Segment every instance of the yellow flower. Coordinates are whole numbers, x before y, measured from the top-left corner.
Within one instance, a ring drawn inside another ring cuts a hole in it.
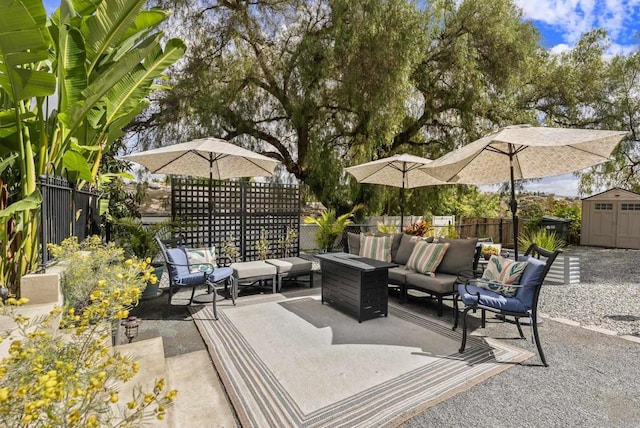
[[[127,407],[130,409],[135,409],[137,406],[137,402],[135,401],[131,401],[127,403]]]
[[[114,392],[112,394],[111,392],[110,400],[108,400],[112,403],[117,403],[119,399],[118,394]]]
[[[154,399],[154,398],[153,394],[148,393],[146,394],[145,395],[143,401],[147,404],[152,402]]]
[[[9,388],[5,387],[1,388],[0,389],[0,402],[3,402],[8,400],[9,394]]]

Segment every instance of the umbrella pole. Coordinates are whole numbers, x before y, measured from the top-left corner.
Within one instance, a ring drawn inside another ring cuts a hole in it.
[[[208,200],[209,198],[208,205],[209,209],[208,228],[208,237],[209,247],[213,246],[212,245],[212,239],[213,233],[212,235],[213,219],[213,209],[212,190],[213,168],[213,158],[210,153],[210,170],[208,188]]]
[[[400,201],[401,219],[400,232],[404,231],[403,230],[404,224],[404,220],[405,200],[405,195],[404,176],[403,178],[403,182],[402,186],[400,190]]]
[[[511,188],[511,194],[510,209],[512,213],[513,225],[514,249],[514,259],[517,260],[518,256],[518,226],[517,205],[517,201],[515,197],[515,180],[514,176],[513,155],[513,148],[511,144],[509,146],[510,174]]]

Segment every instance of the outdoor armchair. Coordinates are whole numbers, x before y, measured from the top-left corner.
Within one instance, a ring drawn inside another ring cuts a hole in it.
[[[214,293],[213,299],[213,306],[214,318],[217,319],[216,297],[217,293],[217,288],[222,286],[226,289],[231,283],[233,273],[233,269],[229,267],[216,267],[211,263],[190,263],[187,254],[185,247],[180,245],[182,239],[178,238],[169,240],[163,240],[156,237],[167,267],[170,285],[169,290],[169,304],[171,304],[172,297],[179,288],[186,287],[191,287],[192,291],[189,304],[192,304],[196,287],[204,285],[208,286],[208,291]],[[235,305],[235,295],[231,292],[232,303]],[[172,248],[166,246],[172,244],[176,244],[180,246]]]
[[[457,328],[459,315],[458,306],[458,300],[462,301],[465,306],[463,310],[462,319],[463,332],[460,353],[464,352],[466,344],[467,332],[467,313],[471,310],[481,309],[481,327],[485,328],[485,312],[490,311],[501,315],[505,317],[510,316],[515,318],[515,323],[521,338],[525,339],[520,322],[520,318],[529,318],[534,340],[541,360],[544,366],[548,366],[539,340],[537,318],[537,305],[542,284],[551,266],[561,250],[549,251],[533,243],[518,260],[528,262],[517,284],[501,284],[496,281],[490,281],[479,278],[466,281],[457,285],[458,293],[454,301],[455,315],[453,330]],[[491,288],[500,290],[503,286],[515,289],[515,295],[508,297],[501,293],[486,288]]]

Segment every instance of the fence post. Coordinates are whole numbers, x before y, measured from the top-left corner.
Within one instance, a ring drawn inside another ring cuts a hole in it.
[[[48,251],[47,247],[48,227],[48,187],[46,184],[46,179],[47,179],[45,175],[40,175],[40,187],[42,195],[41,216],[40,222],[41,230],[41,249],[42,255],[41,268],[45,269],[48,262]]]

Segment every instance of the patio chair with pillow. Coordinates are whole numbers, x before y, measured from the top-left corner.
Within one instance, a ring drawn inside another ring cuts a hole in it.
[[[183,241],[179,238],[163,240],[156,236],[156,240],[160,248],[166,264],[170,282],[168,302],[171,304],[172,297],[179,288],[186,287],[191,287],[192,291],[189,304],[193,303],[196,287],[206,285],[209,292],[214,294],[212,298],[214,317],[217,321],[217,314],[216,301],[218,287],[224,286],[225,290],[232,282],[233,269],[229,267],[215,267],[215,260],[194,263],[189,261],[188,252],[190,250],[181,245]],[[235,293],[231,289],[231,296],[233,304],[235,305]],[[169,249],[167,245],[178,245]]]
[[[458,293],[454,301],[455,315],[453,330],[457,328],[459,315],[458,308],[458,299],[462,300],[465,306],[462,316],[462,322],[463,332],[460,353],[464,352],[466,344],[467,332],[467,313],[471,310],[481,309],[481,328],[485,327],[485,311],[493,312],[506,317],[514,317],[521,338],[525,339],[520,322],[520,318],[529,318],[533,336],[540,358],[544,366],[548,366],[539,339],[537,320],[537,310],[538,300],[542,284],[551,266],[561,250],[549,251],[533,243],[522,256],[518,257],[518,262],[506,260],[493,255],[489,265],[495,264],[503,269],[497,278],[494,273],[486,271],[482,278],[468,280],[457,285]]]

